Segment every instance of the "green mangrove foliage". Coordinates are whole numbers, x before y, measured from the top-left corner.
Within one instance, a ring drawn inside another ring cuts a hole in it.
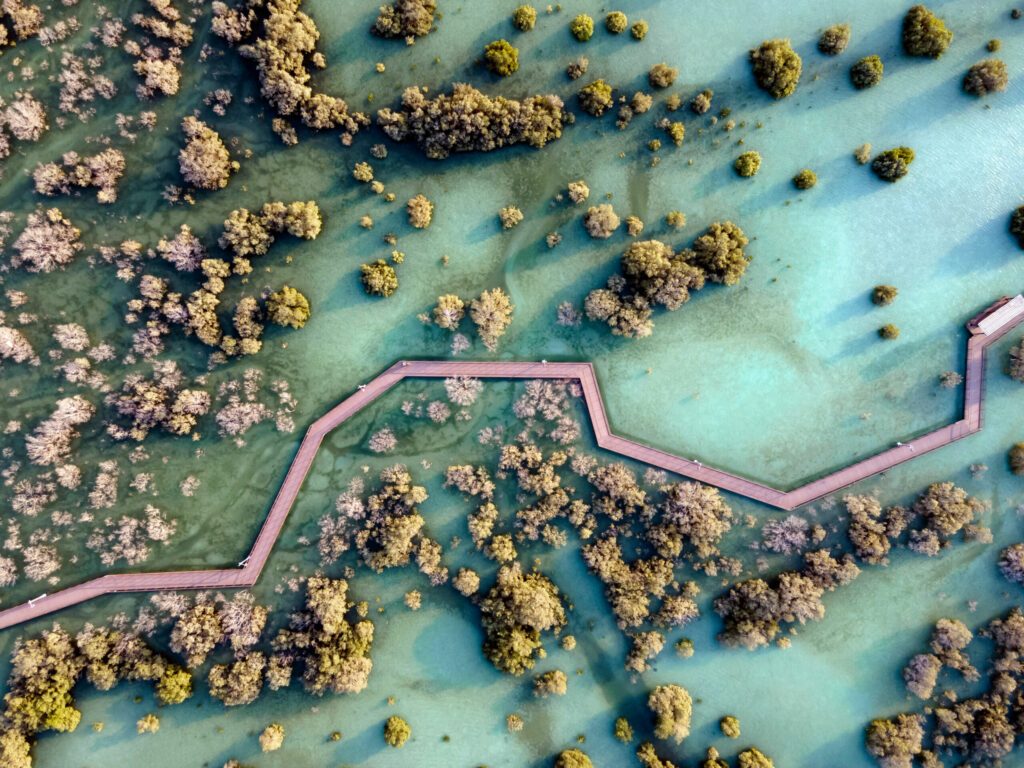
[[[793,49],[788,39],[772,39],[764,42],[749,53],[755,79],[758,85],[776,99],[784,98],[795,92],[802,73],[802,59]]]
[[[535,26],[537,18],[537,11],[532,5],[521,5],[515,9],[512,15],[512,22],[516,29],[524,32],[532,30]]]
[[[580,42],[588,42],[594,33],[594,21],[592,17],[586,14],[579,14],[572,19],[569,29],[573,37]]]
[[[793,179],[793,183],[796,188],[800,190],[807,190],[812,188],[817,185],[818,179],[817,175],[812,169],[802,169]]]
[[[499,671],[518,676],[533,668],[537,656],[542,650],[542,634],[546,632],[559,632],[566,624],[566,615],[558,588],[545,576],[539,572],[523,573],[518,562],[500,567],[495,584],[480,601],[481,618],[485,636],[483,647],[484,654]]]
[[[484,50],[484,62],[489,71],[501,77],[507,77],[519,70],[519,50],[504,39],[499,39],[488,44]]]
[[[737,284],[750,260],[743,251],[748,241],[742,230],[730,222],[714,223],[694,242],[693,247],[677,253],[669,246],[657,240],[642,241],[631,244],[622,258],[621,273],[609,279],[607,287],[591,291],[586,298],[584,308],[588,319],[609,324],[614,334],[632,338],[646,337],[652,333],[654,325],[651,316],[654,307],[661,306],[674,312],[689,300],[691,291],[701,290],[707,280],[728,285]]]
[[[883,79],[884,71],[884,65],[880,57],[876,55],[870,55],[861,59],[852,66],[850,72],[851,82],[856,89],[861,90],[876,86]]]
[[[947,50],[953,39],[953,32],[948,29],[945,22],[924,5],[915,5],[907,13],[903,21],[902,40],[905,52],[911,56],[938,59]]]
[[[751,178],[757,174],[762,164],[762,156],[756,151],[747,151],[738,156],[734,163],[734,168],[737,174],[744,178]]]
[[[74,638],[58,625],[36,636],[23,640],[16,646],[12,657],[0,726],[0,754],[4,759],[3,766],[31,767],[30,749],[32,741],[38,734],[48,731],[73,732],[81,721],[81,712],[74,707],[73,690],[84,679],[101,691],[110,690],[122,681],[146,681],[154,684],[157,697],[161,704],[177,704],[189,698],[192,692],[191,675],[152,648],[139,636],[119,630],[86,625]]]
[[[817,45],[819,52],[829,56],[836,56],[844,52],[848,46],[851,38],[851,26],[845,23],[841,23],[828,27],[822,32]]]
[[[915,158],[914,150],[905,146],[887,150],[876,156],[871,165],[873,171],[880,179],[892,183],[901,179],[909,173],[909,169]]]

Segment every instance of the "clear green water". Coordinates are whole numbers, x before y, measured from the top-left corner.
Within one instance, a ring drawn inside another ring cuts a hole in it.
[[[1008,211],[1019,203],[1022,85],[981,103],[959,93],[959,78],[994,36],[1013,74],[1024,64],[1021,33],[1000,2],[957,0],[936,4],[958,37],[940,62],[914,62],[898,55],[899,6],[890,2],[768,3],[625,3],[622,10],[650,21],[652,32],[642,44],[599,33],[582,47],[564,31],[576,5],[513,40],[521,48],[521,72],[499,84],[471,64],[486,41],[510,33],[503,5],[444,2],[439,31],[410,48],[366,35],[377,4],[307,0],[330,65],[317,81],[358,107],[390,105],[411,82],[440,89],[459,79],[508,95],[550,90],[570,96],[564,63],[582,52],[591,58],[591,73],[632,94],[650,65],[664,60],[682,69],[675,89],[686,97],[706,86],[744,127],[697,136],[698,120],[687,114],[688,142],[651,169],[646,145],[661,108],[636,119],[627,132],[585,117],[542,153],[525,149],[430,164],[404,146],[372,165],[399,201],[390,205],[351,180],[349,171],[379,136],[368,132],[348,151],[331,135],[304,137],[299,147],[285,151],[271,132],[249,73],[233,53],[197,61],[206,32],[188,49],[181,96],[154,103],[160,127],[126,149],[129,164],[118,205],[110,211],[87,198],[54,200],[92,245],[134,238],[150,246],[186,221],[211,244],[227,211],[276,199],[317,199],[325,215],[324,233],[313,243],[280,242],[252,276],[251,288],[288,281],[311,297],[315,316],[301,333],[270,331],[262,355],[247,362],[293,383],[299,429],[291,438],[260,425],[242,450],[209,434],[198,444],[153,436],[150,461],[129,469],[125,447],[88,433],[79,453],[85,463],[120,456],[124,471],[153,471],[161,495],[155,500],[122,489],[121,512],[156,503],[180,520],[174,545],[156,551],[146,568],[232,564],[248,549],[305,424],[397,358],[447,355],[447,338],[415,320],[442,291],[470,295],[500,284],[518,307],[498,357],[593,360],[617,431],[786,488],[956,417],[958,395],[936,387],[939,372],[962,368],[963,321],[999,295],[1020,291],[1023,261],[1005,226]],[[539,765],[586,733],[586,749],[602,766],[631,764],[631,754],[609,737],[615,714],[639,711],[647,687],[670,681],[685,685],[695,696],[694,736],[674,755],[689,762],[714,738],[717,718],[731,712],[743,722],[741,745],[758,744],[782,766],[869,765],[860,740],[865,721],[907,707],[898,671],[942,614],[984,621],[1018,600],[993,567],[1000,547],[1022,538],[1020,482],[1005,470],[1004,449],[1021,438],[1017,387],[1000,374],[1009,338],[991,352],[985,432],[862,484],[893,503],[937,479],[953,479],[992,503],[993,545],[960,545],[935,561],[898,554],[888,568],[868,570],[851,588],[827,598],[827,620],[803,629],[790,650],[745,654],[716,647],[714,618],[690,628],[698,654],[685,662],[666,655],[636,684],[621,670],[625,642],[610,620],[598,583],[584,572],[575,547],[543,555],[544,567],[574,601],[575,653],[553,650],[549,666],[582,671],[563,700],[534,703],[524,682],[500,677],[481,657],[475,612],[444,590],[428,591],[413,572],[354,579],[356,595],[383,600],[370,688],[358,697],[312,700],[296,690],[267,694],[254,706],[228,711],[203,696],[163,713],[160,734],[137,738],[133,724],[152,704],[132,704],[133,689],[81,694],[85,725],[74,735],[42,738],[36,751],[39,766],[218,765],[231,756],[256,765]],[[586,178],[595,201],[609,193],[618,212],[644,218],[646,234],[682,246],[715,219],[732,218],[753,237],[751,269],[736,289],[708,288],[678,313],[658,315],[653,338],[626,342],[586,323],[579,331],[554,327],[555,306],[580,299],[614,270],[627,238],[587,239],[573,211],[549,201],[573,178]],[[236,95],[226,119],[205,118],[255,152],[226,190],[173,209],[158,198],[164,184],[177,179],[178,122],[214,87],[230,87]],[[8,274],[4,286],[27,291],[40,321],[24,331],[43,351],[49,323],[75,318],[123,350],[129,339],[118,319],[131,292],[106,265],[89,270],[84,257],[69,271],[44,277]],[[298,544],[365,457],[365,438],[397,405],[389,399],[342,430],[327,446],[256,592],[286,606],[273,589],[293,563],[308,574],[316,559]],[[0,208],[25,213],[37,202],[24,171],[113,128],[113,114],[136,110],[132,76],[111,56],[123,92],[89,123],[54,132],[6,160]],[[778,104],[752,89],[745,51],[768,36],[790,36],[804,59],[804,79],[795,97]],[[44,367],[4,366],[0,422],[17,417],[30,426],[47,413],[61,383]],[[906,181],[884,186],[850,157],[864,143],[914,146],[918,157]],[[380,237],[399,233],[401,290],[388,301],[367,299],[358,284],[358,265],[390,252]],[[410,464],[480,457],[472,426],[403,446]],[[443,541],[458,530],[465,510],[431,478],[430,530]],[[854,23],[854,40],[845,56],[829,60],[813,52],[819,28],[842,19]],[[854,93],[845,68],[869,52],[886,59],[886,79],[876,90]],[[400,752],[384,752],[379,723],[396,710],[412,722],[416,737]],[[413,233],[401,203],[420,191],[438,204],[431,229]],[[730,170],[739,137],[766,160],[756,180],[740,181]],[[70,624],[138,605],[141,597],[101,600],[60,616]],[[284,723],[289,734],[282,752],[259,757],[254,735],[273,719]],[[494,385],[478,408],[484,420],[504,417],[509,390]],[[885,310],[873,309],[866,294],[879,281],[898,285],[901,298]],[[179,338],[169,348],[192,371],[203,370],[205,354]],[[101,571],[95,557],[85,554],[62,574],[68,585]],[[788,179],[808,165],[822,178],[816,190],[797,196]],[[502,234],[494,214],[508,203],[520,206],[527,220]],[[673,208],[686,211],[690,224],[682,234],[667,233],[660,219]],[[414,615],[401,606],[402,594],[416,584],[425,591],[424,608]],[[1,595],[5,606],[39,593],[41,586],[22,582]],[[902,327],[897,343],[878,343],[874,329],[888,321]],[[176,485],[188,473],[203,480],[195,498],[181,498]],[[520,736],[505,732],[504,715],[522,713],[528,725]],[[731,498],[736,510],[766,519],[772,511]],[[566,238],[551,252],[542,240],[554,228]],[[6,656],[17,632],[0,633],[0,654]],[[992,467],[977,481],[965,469],[974,462]],[[364,212],[378,221],[372,233],[357,226]],[[41,56],[31,43],[18,50],[31,63]],[[333,729],[346,734],[340,745],[326,742]],[[87,728],[94,719],[107,723],[102,735]],[[87,489],[61,503],[74,509]],[[462,357],[493,357],[478,347]],[[133,2],[108,3],[128,14]],[[39,96],[56,90],[38,80]]]

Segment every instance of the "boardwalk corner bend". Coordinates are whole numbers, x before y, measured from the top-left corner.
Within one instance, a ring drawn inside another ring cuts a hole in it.
[[[0,630],[110,593],[251,587],[257,582],[325,435],[406,378],[441,378],[455,376],[508,379],[566,379],[580,382],[596,441],[600,448],[788,511],[981,430],[986,348],[1024,321],[1024,296],[1001,299],[967,322],[969,335],[966,347],[963,416],[958,420],[787,492],[615,435],[610,428],[594,369],[590,363],[431,361],[402,361],[392,366],[312,423],[302,441],[249,554],[238,568],[106,575],[0,611]]]

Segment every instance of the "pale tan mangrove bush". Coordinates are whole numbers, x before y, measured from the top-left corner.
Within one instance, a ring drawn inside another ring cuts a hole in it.
[[[60,164],[54,163],[38,164],[32,175],[36,192],[43,195],[52,196],[59,194],[70,194],[78,189],[96,188],[98,203],[108,204],[116,201],[118,183],[125,170],[125,158],[120,150],[108,148],[95,155],[82,157],[78,153],[71,151],[63,154]]]
[[[380,7],[378,16],[371,30],[376,34],[386,38],[396,38],[423,37],[430,33],[433,27],[437,6],[436,0],[394,0],[394,2]]]
[[[604,203],[589,208],[583,219],[584,226],[590,236],[596,239],[609,239],[620,225],[621,221],[611,204]]]
[[[470,303],[470,318],[477,328],[478,335],[488,350],[496,351],[500,339],[506,332],[512,321],[514,308],[508,295],[500,288],[494,288],[483,292]]]
[[[647,704],[654,717],[654,734],[657,738],[665,740],[671,739],[679,744],[689,735],[692,712],[692,699],[687,690],[678,685],[670,684],[657,687],[649,694]]]
[[[283,745],[285,737],[285,730],[283,726],[277,723],[272,723],[265,728],[261,733],[258,739],[260,745],[261,751],[265,753],[279,750]]]
[[[432,221],[434,209],[434,204],[422,194],[418,194],[408,201],[406,209],[410,225],[417,229],[424,229],[429,227]]]
[[[652,88],[667,88],[672,86],[678,76],[678,69],[670,66],[664,63],[660,63],[653,66],[648,73],[648,80]]]
[[[179,167],[182,178],[186,183],[203,190],[215,190],[225,188],[228,184],[231,174],[239,169],[239,163],[232,160],[229,151],[218,133],[203,122],[190,115],[185,117],[181,124],[181,128],[186,138],[186,144],[179,154]]]
[[[532,30],[535,26],[537,18],[537,11],[532,5],[521,5],[515,9],[512,15],[512,24],[519,30],[524,32]]]
[[[444,159],[454,152],[487,151],[522,143],[538,148],[561,136],[563,126],[568,120],[562,100],[555,95],[537,95],[518,101],[499,96],[491,98],[468,84],[454,84],[452,93],[428,99],[420,88],[412,87],[405,89],[399,110],[383,109],[377,113],[377,122],[386,135],[396,141],[414,140],[429,159]]]
[[[1007,66],[1001,59],[987,59],[975,64],[968,70],[963,82],[963,88],[968,94],[980,97],[993,93],[1005,91],[1009,83],[1009,76]]]
[[[314,21],[300,10],[302,0],[248,0],[244,5],[232,7],[218,0],[213,3],[212,31],[237,48],[240,54],[254,63],[258,71],[262,95],[281,119],[298,119],[306,127],[316,130],[340,130],[343,143],[349,143],[361,127],[370,123],[364,114],[349,111],[346,102],[338,97],[315,91],[310,84],[311,76],[307,67],[307,60],[320,67],[326,64],[323,54],[316,50],[319,32]]]
[[[41,209],[28,214],[26,226],[13,245],[15,253],[11,258],[11,265],[17,268],[22,267],[29,272],[42,272],[47,273],[67,267],[84,247],[79,238],[81,233],[56,207],[45,210]]]

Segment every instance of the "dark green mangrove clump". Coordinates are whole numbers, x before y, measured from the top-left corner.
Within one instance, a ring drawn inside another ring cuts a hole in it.
[[[871,294],[872,301],[875,305],[884,306],[892,304],[896,300],[898,293],[897,287],[883,284],[875,286]]]
[[[905,52],[910,56],[925,57],[937,59],[947,50],[953,38],[953,32],[946,27],[945,22],[924,5],[915,5],[907,13],[903,22],[902,41]]]
[[[910,166],[914,160],[915,154],[911,148],[905,147],[898,147],[884,151],[872,161],[872,169],[879,178],[890,183],[895,182],[904,177],[908,174]]]
[[[444,159],[454,152],[487,151],[522,143],[539,148],[561,136],[563,125],[572,118],[563,111],[564,104],[557,95],[537,95],[518,101],[499,96],[492,98],[468,84],[454,84],[452,94],[442,94],[429,100],[419,87],[406,88],[399,110],[383,109],[377,113],[377,122],[387,136],[396,141],[415,140],[427,157],[433,159]]]
[[[570,23],[570,32],[577,41],[582,42],[586,42],[592,37],[594,30],[594,21],[592,17],[586,14],[578,14]]]
[[[884,65],[880,57],[876,55],[870,55],[861,59],[852,66],[850,72],[851,82],[856,89],[866,89],[874,86],[882,81],[884,73]]]
[[[381,258],[372,263],[361,265],[361,280],[366,293],[373,296],[390,297],[397,289],[399,284],[397,274],[394,268]]]
[[[802,59],[793,49],[788,39],[772,39],[764,42],[750,53],[754,76],[758,85],[776,99],[784,98],[795,92],[802,72]]]
[[[734,285],[741,279],[750,261],[743,249],[750,243],[742,229],[730,221],[713,223],[694,243],[693,250],[692,263],[704,271],[709,280],[729,286]]]
[[[103,691],[110,690],[121,681],[144,681],[154,683],[158,701],[162,704],[179,704],[192,695],[192,675],[154,650],[140,636],[119,630],[88,625],[73,637],[58,625],[15,645],[0,724],[0,764],[7,768],[31,768],[30,747],[35,736],[46,731],[70,732],[78,728],[82,713],[75,708],[73,694],[76,685],[83,679]]]
[[[372,30],[377,35],[387,38],[425,37],[432,29],[437,8],[436,0],[396,0],[389,5],[382,6]]]
[[[1016,208],[1011,216],[1009,231],[1017,240],[1021,248],[1024,248],[1024,205]]]
[[[554,762],[554,768],[594,768],[592,761],[587,754],[577,749],[570,749],[562,752],[557,756]]]
[[[508,77],[519,69],[519,51],[506,40],[501,39],[489,43],[484,50],[484,61],[489,71],[502,77]]]
[[[734,162],[734,168],[737,174],[742,177],[747,178],[755,176],[761,167],[762,159],[759,153],[755,151],[747,151],[740,155]]]
[[[558,588],[546,577],[538,572],[523,574],[519,563],[500,567],[496,583],[479,603],[485,637],[483,645],[484,654],[498,670],[517,676],[534,667],[536,657],[542,649],[541,634],[547,631],[557,632],[566,625],[565,611]]]
[[[613,106],[612,87],[601,78],[581,89],[578,95],[579,101],[582,109],[593,116],[600,117]]]
[[[370,656],[375,628],[371,621],[359,618],[355,602],[348,600],[348,582],[313,576],[307,581],[305,610],[293,614],[288,628],[280,630],[272,642],[274,652],[269,661],[269,669],[276,669],[280,684],[271,683],[272,688],[289,685],[293,666],[301,668],[301,679],[305,690],[312,695],[358,693],[366,688],[373,665]]]
[[[521,5],[515,9],[512,15],[512,24],[519,30],[524,32],[532,30],[535,26],[537,18],[537,11],[532,5]]]
[[[834,56],[838,55],[845,51],[849,44],[851,37],[851,28],[849,24],[844,23],[831,26],[824,30],[818,41],[818,50],[825,55]]]
[[[1024,475],[1024,443],[1017,443],[1008,451],[1008,459],[1011,470],[1015,475]]]
[[[895,325],[890,323],[879,328],[878,333],[879,337],[885,340],[894,340],[898,338],[900,334],[900,329]]]
[[[802,169],[793,179],[793,183],[796,188],[800,190],[807,190],[813,188],[818,183],[818,178],[815,172],[810,169]]]
[[[963,82],[963,89],[970,95],[981,97],[991,93],[1005,91],[1008,86],[1009,78],[1007,66],[1001,59],[986,59],[975,64],[968,70]]]
[[[605,19],[605,25],[608,32],[612,34],[620,34],[626,30],[628,26],[628,19],[625,13],[618,11],[613,11],[608,13]]]

